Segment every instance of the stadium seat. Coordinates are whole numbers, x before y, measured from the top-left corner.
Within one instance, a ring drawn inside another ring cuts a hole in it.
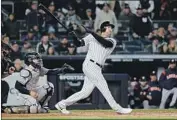
[[[127,42],[123,42],[123,49],[126,51],[128,51],[133,53],[135,51],[142,51],[143,49],[142,50],[143,47],[141,42],[135,41],[125,41]]]

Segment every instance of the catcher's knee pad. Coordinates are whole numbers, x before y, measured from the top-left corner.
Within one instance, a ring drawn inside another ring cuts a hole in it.
[[[7,113],[11,114],[9,113],[14,114],[23,114],[27,113],[25,114],[30,113],[39,113],[41,108],[40,106],[36,105],[32,105],[30,106],[13,106],[5,108],[4,112]]]

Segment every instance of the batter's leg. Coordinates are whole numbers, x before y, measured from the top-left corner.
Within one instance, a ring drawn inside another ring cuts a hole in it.
[[[113,110],[118,111],[120,110],[123,111],[122,113],[124,113],[124,110],[119,104],[117,104],[112,95],[109,89],[106,81],[103,76],[101,72],[102,71],[96,68],[94,70],[94,65],[92,66],[90,66],[84,69],[83,70],[85,74],[89,79],[90,80],[92,81],[102,94],[107,101],[109,105],[110,105]],[[127,113],[127,110],[125,110],[125,113]]]
[[[85,75],[84,82],[84,84],[81,91],[78,92],[72,95],[66,99],[59,102],[56,104],[60,104],[61,107],[66,108],[66,106],[72,105],[74,103],[82,99],[86,98],[90,95],[94,88],[95,87],[93,83],[89,80],[88,79]]]
[[[177,88],[173,88],[172,91],[173,89],[173,95],[170,105],[170,107],[173,107],[175,105],[177,98]]]
[[[167,90],[163,88],[162,93],[161,101],[160,106],[159,108],[162,109],[166,108],[165,107],[166,102],[168,98],[172,92],[171,91],[173,90]]]

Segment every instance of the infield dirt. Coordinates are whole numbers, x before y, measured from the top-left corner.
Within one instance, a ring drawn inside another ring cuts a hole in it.
[[[56,111],[51,111],[51,113],[43,114],[7,114],[3,113],[2,115],[2,119],[24,119],[45,119],[137,119],[135,120],[140,119],[175,119],[177,120],[177,109],[169,110],[132,110],[134,111],[130,114],[126,115],[122,115],[118,114],[111,110],[72,110],[70,115],[64,115],[55,110]]]

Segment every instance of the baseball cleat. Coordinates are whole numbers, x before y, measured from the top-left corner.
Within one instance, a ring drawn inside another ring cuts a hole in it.
[[[128,114],[132,112],[132,109],[128,108],[123,108],[121,109],[116,111],[116,113],[121,114]]]
[[[60,104],[61,103],[57,103],[56,105],[55,103],[55,108],[61,112],[63,114],[67,114],[65,115],[72,113],[69,111],[65,109],[67,108],[62,108]]]

